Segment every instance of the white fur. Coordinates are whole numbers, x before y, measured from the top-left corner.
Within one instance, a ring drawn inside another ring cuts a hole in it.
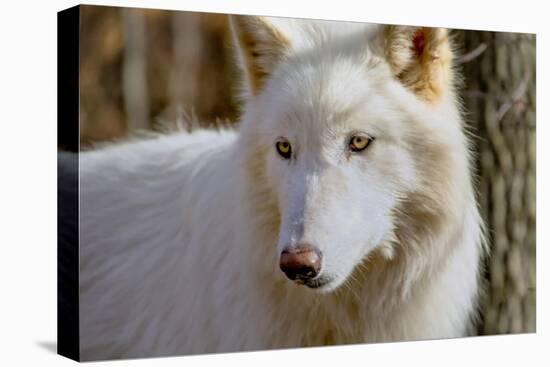
[[[238,131],[202,131],[125,144],[81,154],[80,189],[80,307],[82,360],[239,351],[302,346],[459,337],[466,335],[475,312],[478,291],[479,261],[482,251],[482,230],[471,181],[468,147],[451,87],[437,104],[424,103],[391,76],[389,67],[368,47],[375,29],[355,24],[344,29],[341,23],[296,21],[270,20],[290,39],[294,49],[271,75],[258,95],[248,98]],[[282,247],[301,241],[315,244],[323,254],[321,275],[332,281],[316,290],[290,282],[277,267]],[[362,154],[345,155],[347,136],[359,130],[377,138]],[[281,160],[274,148],[278,137],[288,138],[296,155],[291,161]]]

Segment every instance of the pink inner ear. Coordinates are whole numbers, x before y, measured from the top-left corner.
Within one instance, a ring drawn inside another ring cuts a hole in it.
[[[420,30],[416,31],[413,36],[413,43],[414,49],[417,55],[417,56],[421,56],[423,54],[425,46],[425,36],[424,32],[421,28]]]

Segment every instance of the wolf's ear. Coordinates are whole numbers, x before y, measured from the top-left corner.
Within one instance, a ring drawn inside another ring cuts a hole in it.
[[[250,95],[256,94],[261,88],[266,77],[271,74],[276,65],[290,47],[290,41],[272,24],[265,18],[256,16],[236,15],[229,15],[230,25],[233,37],[234,43],[237,49],[239,63],[246,79],[246,88]]]
[[[447,30],[442,28],[398,26],[389,25],[383,27],[378,36],[377,43],[394,76],[421,98],[430,102],[435,102],[448,90],[452,87],[452,63],[453,55]]]

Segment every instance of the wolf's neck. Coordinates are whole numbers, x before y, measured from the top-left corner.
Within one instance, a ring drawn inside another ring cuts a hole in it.
[[[349,316],[360,320],[364,341],[416,340],[445,337],[455,337],[464,336],[476,308],[479,277],[479,259],[483,249],[483,240],[478,212],[473,200],[464,204],[462,211],[451,217],[447,217],[439,231],[419,238],[402,238],[392,260],[388,260],[381,254],[374,254],[355,270],[351,277],[350,286],[340,290],[344,296],[335,293],[334,298],[347,299],[347,303],[340,303],[339,306],[352,312]],[[419,242],[415,244],[407,243],[406,240]],[[415,251],[408,251],[411,247],[415,247]],[[354,315],[355,310],[359,310],[358,314]]]

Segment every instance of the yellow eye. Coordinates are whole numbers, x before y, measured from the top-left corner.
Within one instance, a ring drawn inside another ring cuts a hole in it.
[[[372,139],[368,137],[360,135],[355,135],[357,136],[353,136],[350,140],[349,146],[351,151],[354,152],[359,152],[367,148],[370,143]]]
[[[280,141],[276,143],[276,148],[280,156],[286,159],[290,159],[291,155],[291,146],[289,142],[285,141]]]

